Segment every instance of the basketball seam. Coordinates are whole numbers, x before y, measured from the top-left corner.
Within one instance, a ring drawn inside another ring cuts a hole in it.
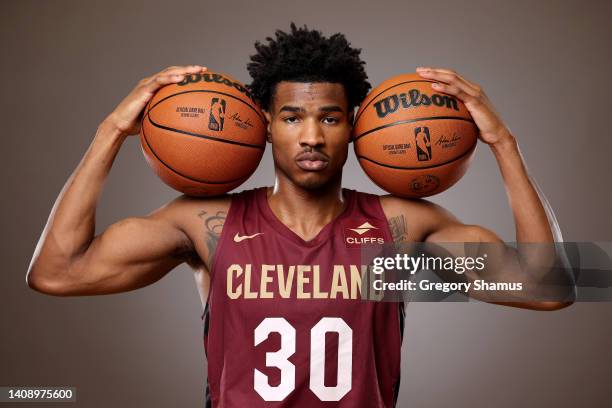
[[[154,122],[151,118],[147,113],[147,118],[152,125],[158,128],[182,134],[196,137],[214,141],[242,146],[244,147],[255,148],[263,150],[265,149],[265,144],[261,145],[257,145],[240,142],[231,140],[223,139],[212,136],[191,132],[179,129],[171,128]]]
[[[364,112],[365,110],[375,99],[388,90],[401,85],[409,83],[422,82],[427,82],[432,83],[436,81],[428,80],[410,80],[412,81],[407,81],[396,84],[393,85],[387,88],[386,88],[373,97],[372,98],[367,104],[363,106],[363,108],[360,107],[361,111],[358,114],[355,119],[355,124],[357,121],[361,116]]]
[[[186,91],[183,91],[169,95],[156,102],[156,103],[147,110],[147,116],[150,111],[162,102],[166,100],[175,96],[184,94],[197,92],[206,93],[211,93],[220,94],[237,100],[248,106],[252,110],[253,110],[258,117],[262,122],[263,125],[266,126],[265,118],[261,116],[259,112],[250,104],[237,97],[233,95],[218,91],[208,90],[190,90]]]
[[[398,125],[417,122],[419,121],[436,120],[449,119],[466,121],[475,124],[474,120],[469,118],[465,118],[452,116],[437,116],[433,117],[424,117],[412,119],[403,120],[394,122],[377,127],[364,132],[357,136],[355,136],[353,140],[354,142],[363,137],[379,130]]]
[[[141,128],[141,129],[145,142],[151,151],[158,161],[170,170],[178,175],[193,181],[205,184],[228,184],[236,182],[242,180],[246,180],[250,175],[234,179],[227,181],[220,182],[214,181],[210,181],[199,179],[194,178],[181,173],[173,168],[160,158],[150,144],[146,135],[144,127]],[[149,121],[151,121],[149,117]]]
[[[409,167],[395,166],[382,163],[376,161],[365,156],[361,156],[357,155],[357,158],[369,161],[377,165],[384,167],[401,170],[421,170],[439,167],[456,161],[471,153],[475,148],[478,142],[476,142],[470,148],[460,155],[452,159],[445,162],[434,165],[423,167]]]

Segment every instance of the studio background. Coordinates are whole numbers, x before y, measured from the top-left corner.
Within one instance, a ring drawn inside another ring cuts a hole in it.
[[[452,68],[482,86],[517,139],[529,169],[555,210],[566,241],[610,241],[612,228],[610,179],[612,145],[609,128],[612,61],[612,3],[604,1],[412,1],[346,1],[342,2],[234,1],[3,1],[0,15],[2,148],[2,272],[0,276],[0,386],[77,386],[78,407],[137,406],[202,406],[206,368],[202,343],[201,305],[190,269],[182,265],[154,285],[132,292],[100,297],[58,298],[39,294],[26,287],[25,274],[34,248],[56,197],[88,147],[98,125],[140,79],[171,65],[202,64],[249,83],[246,65],[255,40],[263,40],[278,28],[287,30],[291,21],[322,30],[327,36],[340,31],[362,52],[372,85],[421,65]],[[608,406],[612,393],[608,385],[612,370],[612,304],[584,302],[556,312],[536,312],[472,302],[439,304],[423,303],[408,305],[403,350],[399,407],[534,407]],[[491,228],[507,241],[514,241],[514,224],[497,164],[487,146],[481,143],[467,175],[450,190],[431,199],[456,214],[463,222]],[[116,159],[97,211],[97,232],[122,218],[149,213],[178,195],[155,177],[142,156],[137,137],[128,139]],[[344,175],[344,186],[369,192],[382,193],[361,171],[352,151]],[[269,147],[256,173],[240,189],[272,184],[273,169]]]

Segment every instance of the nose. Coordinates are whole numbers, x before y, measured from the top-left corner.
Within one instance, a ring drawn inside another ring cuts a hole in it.
[[[299,142],[300,146],[304,147],[306,146],[315,147],[324,145],[325,141],[324,133],[320,125],[321,125],[319,121],[313,118],[309,118],[305,120],[304,125],[301,130],[299,137]]]

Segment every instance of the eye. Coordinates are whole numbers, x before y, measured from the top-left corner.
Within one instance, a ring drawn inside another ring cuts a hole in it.
[[[291,124],[297,123],[298,119],[296,116],[292,116],[284,118],[283,117],[283,121],[286,123]]]
[[[326,117],[323,119],[324,123],[329,124],[335,124],[339,122],[339,119],[338,119],[334,117]]]

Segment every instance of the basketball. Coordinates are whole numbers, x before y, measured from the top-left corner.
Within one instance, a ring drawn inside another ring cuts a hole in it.
[[[426,197],[442,192],[456,183],[465,173],[473,156],[477,143],[478,129],[470,114],[462,102],[454,96],[437,92],[430,86],[434,81],[426,79],[416,74],[403,74],[388,79],[371,91],[362,103],[356,115],[352,138],[356,155],[361,166],[372,181],[391,194],[406,197]]]
[[[222,194],[237,187],[249,178],[256,169],[265,149],[265,118],[245,86],[225,74],[208,71],[200,74],[187,75],[181,82],[163,87],[151,99],[144,112],[140,134],[141,145],[145,158],[156,174],[169,186],[187,195],[200,196],[210,196]]]

